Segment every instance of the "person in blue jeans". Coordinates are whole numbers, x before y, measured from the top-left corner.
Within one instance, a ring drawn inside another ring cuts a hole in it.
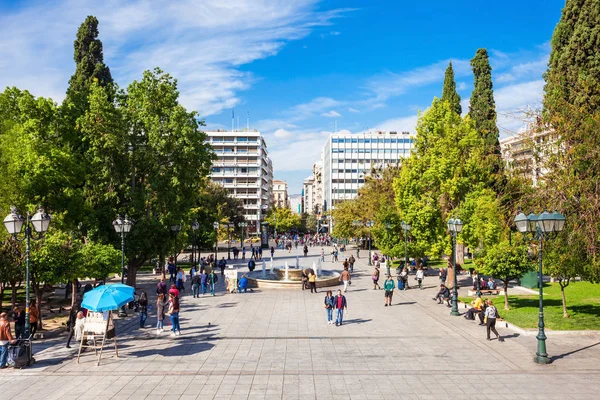
[[[324,302],[324,306],[327,312],[327,323],[329,324],[333,324],[333,311],[335,303],[334,301],[334,297],[331,290],[328,290],[325,297]]]
[[[11,343],[16,343],[16,341],[13,337],[11,332],[10,323],[9,324],[7,313],[4,312],[0,314],[0,369],[3,369],[7,367],[8,349],[8,345]]]
[[[343,314],[345,309],[347,312],[347,302],[346,297],[341,293],[343,292],[339,289],[338,288],[337,294],[334,299],[334,307],[336,310],[336,318],[335,325],[338,326],[342,325],[343,321]]]
[[[201,287],[202,295],[203,295],[206,293],[207,289],[207,284],[208,274],[205,272],[207,271],[203,269],[200,276],[201,283]]]
[[[147,319],[148,303],[147,295],[145,291],[142,291],[139,300],[138,299],[140,318],[140,328],[144,328],[145,327],[145,323]]]
[[[179,336],[180,334],[179,315],[180,307],[178,298],[172,294],[170,294],[169,314],[172,326],[172,336]]]

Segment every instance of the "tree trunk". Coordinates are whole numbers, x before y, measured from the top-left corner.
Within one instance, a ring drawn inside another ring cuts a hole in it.
[[[449,265],[447,269],[447,277],[446,282],[445,284],[448,289],[453,289],[454,287],[454,277],[455,271],[452,265]]]
[[[71,308],[75,307],[74,306],[76,301],[77,291],[75,280],[74,279],[71,283],[72,287],[72,291]]]
[[[563,311],[563,318],[569,318],[566,305],[566,298],[565,293],[564,291],[567,285],[565,285],[563,286],[562,282],[559,282],[561,288],[561,292]]]
[[[457,264],[460,264],[464,269],[464,247],[465,247],[463,243],[457,243],[456,246],[456,260]]]
[[[127,268],[127,275],[126,284],[134,288],[136,287],[136,278],[138,266],[134,267],[132,265],[128,265]]]
[[[508,282],[509,284],[508,278],[507,280],[503,280],[504,288],[504,308],[505,310],[509,310],[508,292],[507,293],[508,287]]]
[[[44,289],[40,290],[36,290],[35,292],[36,298],[36,308],[37,306],[39,312],[38,325],[38,330],[42,330],[43,326],[42,315],[42,311],[41,313],[42,307],[41,307],[43,292],[44,294]]]

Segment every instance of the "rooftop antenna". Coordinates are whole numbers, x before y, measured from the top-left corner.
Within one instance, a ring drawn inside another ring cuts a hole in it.
[[[235,121],[234,109],[232,109],[232,127],[231,131],[234,132],[234,119]]]
[[[249,124],[249,111],[247,111],[247,127],[246,127],[248,132],[250,131]]]

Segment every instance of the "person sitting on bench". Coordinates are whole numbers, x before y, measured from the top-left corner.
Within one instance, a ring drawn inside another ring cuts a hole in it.
[[[440,289],[436,296],[432,299],[438,301],[438,304],[442,304],[444,300],[448,304],[446,305],[450,306],[449,302],[450,298],[450,293],[449,289],[444,285],[446,284],[440,284]]]
[[[494,290],[497,289],[496,284],[493,278],[489,276],[487,284],[488,289]]]
[[[483,308],[483,303],[484,303],[480,296],[474,295],[474,299],[471,303],[472,307],[468,310],[464,317],[469,320],[475,320],[475,314],[480,314]]]

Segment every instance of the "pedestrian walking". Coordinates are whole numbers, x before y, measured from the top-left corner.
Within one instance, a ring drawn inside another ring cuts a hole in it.
[[[15,332],[15,339],[21,339],[25,331],[25,312],[21,307],[17,306],[13,309],[12,318],[14,322]]]
[[[156,327],[157,335],[163,332],[163,322],[165,315],[165,295],[161,293],[162,294],[159,294],[156,302],[157,318],[157,323]]]
[[[327,323],[329,324],[333,324],[333,310],[335,306],[334,297],[331,290],[327,290],[326,295],[324,301],[324,308],[326,309],[327,315]]]
[[[419,289],[423,289],[422,284],[422,283],[424,279],[424,272],[422,267],[420,266],[419,266],[416,273],[416,278],[418,285]]]
[[[142,291],[141,293],[138,301],[140,317],[140,328],[144,328],[145,327],[145,323],[147,319],[148,304],[148,300],[147,295],[145,291]]]
[[[350,282],[351,277],[350,276],[350,272],[349,274],[348,268],[345,268],[343,272],[340,274],[339,281],[341,281],[343,283],[344,287],[344,293],[347,292],[347,288]]]
[[[271,256],[272,259],[274,256],[275,249],[272,245],[270,250]]]
[[[203,295],[205,294],[207,290],[207,286],[208,274],[207,274],[205,269],[203,269],[200,275],[201,286],[202,294]]]
[[[312,294],[313,293],[317,293],[316,284],[316,275],[313,269],[310,269],[309,271],[308,278],[308,283]]]
[[[215,296],[215,286],[218,281],[218,277],[214,272],[212,269],[208,277],[208,283],[210,287],[211,295],[214,296]]]
[[[387,278],[384,283],[384,288],[385,292],[384,297],[385,305],[386,307],[392,305],[392,301],[393,293],[395,286],[395,284],[390,274],[389,276],[388,274]]]
[[[7,313],[4,312],[0,314],[0,369],[3,369],[7,367],[8,349],[8,345],[11,343],[16,343],[16,339],[13,338],[11,331],[10,324]]]
[[[379,268],[375,267],[372,277],[373,283],[374,285],[373,290],[381,289],[381,288],[378,283],[380,278],[380,272]]]
[[[222,278],[224,275],[224,271],[227,265],[227,263],[224,257],[222,257],[222,258],[219,262],[219,266]]]
[[[30,300],[30,313],[29,317],[30,321],[30,327],[31,331],[30,334],[32,338],[35,337],[35,333],[36,333],[38,328],[39,314],[40,314],[35,299]]]
[[[302,286],[302,290],[308,289],[308,274],[305,268],[304,270],[303,268],[301,278]]]
[[[243,261],[245,259],[246,251],[245,246],[243,246],[242,249],[242,257]]]
[[[69,331],[69,334],[67,339],[66,348],[71,348],[70,343],[72,339],[75,334],[75,325],[77,321],[78,315],[80,311],[80,303],[76,302],[71,308],[67,322],[67,327]],[[20,334],[16,333],[16,337],[19,338]],[[15,323],[15,332],[16,330],[16,321]]]
[[[334,299],[334,306],[336,310],[336,318],[335,322],[336,326],[341,326],[343,322],[343,315],[344,311],[347,311],[347,302],[346,298],[342,293],[340,289],[338,289],[337,294]]]
[[[325,262],[325,255],[324,248],[321,248],[321,262]]]
[[[352,272],[353,272],[353,268],[356,261],[356,260],[353,255],[350,255],[349,259],[348,257],[349,267],[349,271]]]
[[[165,298],[168,296],[168,288],[164,278],[161,278],[156,288],[156,294],[158,295],[163,294]]]
[[[486,326],[487,336],[487,341],[491,340],[490,336],[490,332],[492,332],[496,335],[496,339],[500,341],[505,341],[500,336],[495,327],[496,321],[499,316],[497,309],[493,304],[492,300],[487,299],[486,302],[487,306],[485,310],[485,314],[484,318]]]
[[[179,322],[179,316],[180,308],[179,299],[172,294],[171,293],[169,297],[169,301],[170,299],[168,312],[169,314],[172,326],[172,332],[171,336],[179,336],[181,332]]]
[[[439,274],[440,284],[445,284],[447,277],[448,272],[444,268],[440,268],[439,270]]]
[[[177,272],[176,279],[177,289],[181,291],[183,291],[185,290],[184,285],[185,279],[186,281],[186,276],[182,269],[180,267]]]
[[[199,298],[201,282],[201,277],[199,273],[197,273],[192,277],[191,281],[193,293],[193,298]]]

